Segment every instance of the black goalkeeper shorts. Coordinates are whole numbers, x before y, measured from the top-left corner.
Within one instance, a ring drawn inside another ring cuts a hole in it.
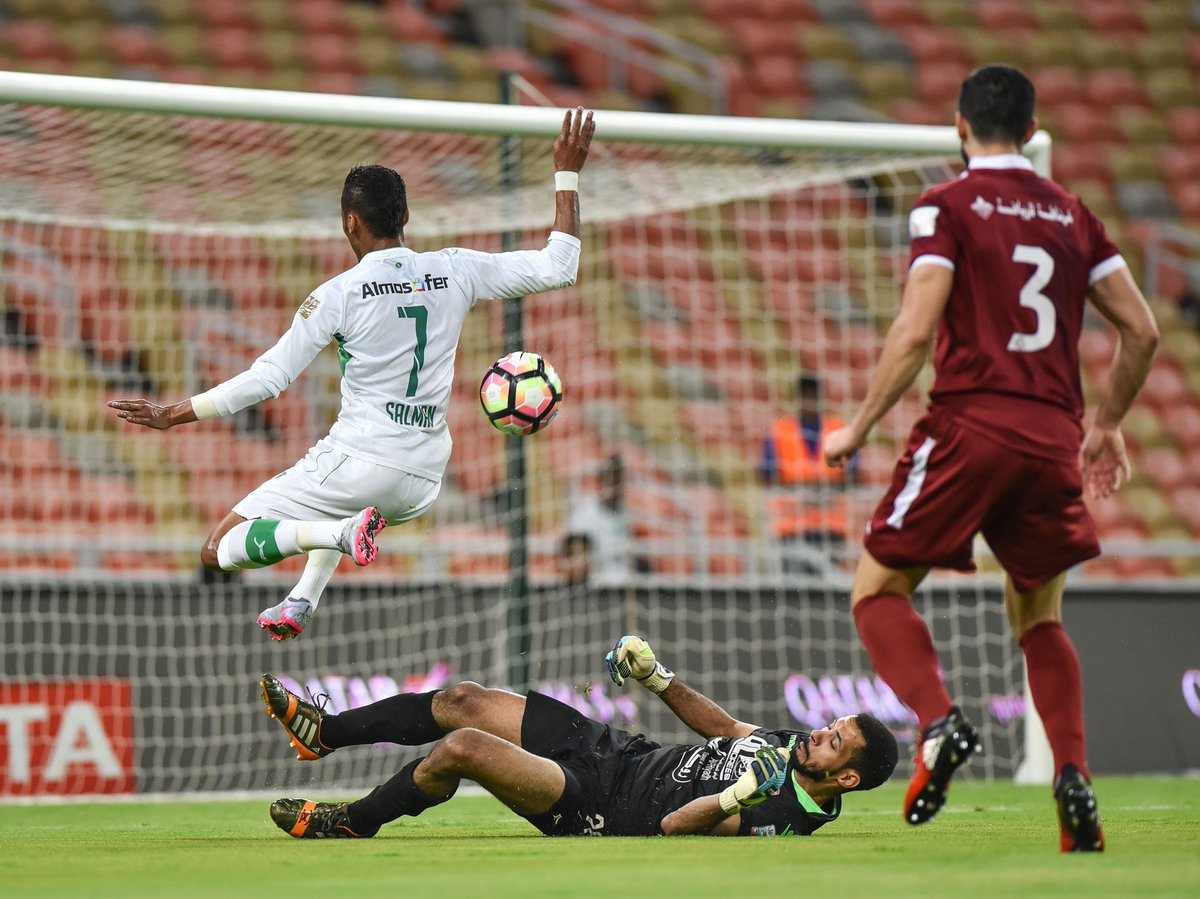
[[[530,753],[557,762],[563,771],[566,782],[562,798],[545,814],[524,817],[547,836],[604,835],[613,789],[626,758],[654,746],[643,738],[592,720],[570,706],[537,692],[530,692],[527,697],[521,732],[522,747]]]

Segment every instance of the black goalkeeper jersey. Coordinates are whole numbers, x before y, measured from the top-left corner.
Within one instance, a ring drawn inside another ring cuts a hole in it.
[[[610,799],[609,835],[647,836],[661,834],[660,823],[665,816],[701,796],[718,794],[737,780],[753,759],[756,751],[765,746],[788,748],[808,735],[803,732],[759,730],[744,738],[715,738],[700,746],[661,746],[636,738],[626,749]],[[792,760],[788,760],[787,781],[779,794],[740,813],[740,836],[808,835],[840,814],[840,797],[821,808],[794,781]]]

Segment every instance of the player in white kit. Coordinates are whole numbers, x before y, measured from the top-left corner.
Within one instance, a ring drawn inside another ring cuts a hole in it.
[[[336,340],[342,372],[340,413],[331,430],[296,465],[252,491],[215,527],[200,551],[204,566],[221,571],[265,567],[302,552],[309,555],[302,577],[286,599],[261,613],[256,622],[278,641],[301,634],[344,553],[361,567],[376,557],[375,537],[385,526],[419,517],[435,500],[453,446],[446,419],[458,342],[466,314],[479,299],[521,297],[572,285],[576,279],[580,254],[578,180],[595,130],[592,112],[568,111],[554,146],[556,217],[545,249],[491,254],[456,247],[422,254],[404,247],[403,230],[409,216],[404,182],[397,172],[379,165],[356,166],[347,176],[341,198],[343,229],[359,263],[319,287],[301,304],[289,330],[246,371],[193,398],[165,406],[143,399],[120,399],[107,403],[125,421],[159,430],[235,412],[282,393],[327,344]]]

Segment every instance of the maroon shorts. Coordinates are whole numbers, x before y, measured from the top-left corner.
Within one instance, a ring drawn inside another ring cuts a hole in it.
[[[891,486],[871,518],[864,546],[875,559],[893,569],[936,567],[973,571],[972,540],[980,531],[1020,593],[1030,592],[1072,566],[1100,554],[1093,522],[1082,500],[1082,478],[1078,463],[1045,459],[1017,453],[956,422],[947,412],[934,410],[915,424],[906,450],[895,468]]]

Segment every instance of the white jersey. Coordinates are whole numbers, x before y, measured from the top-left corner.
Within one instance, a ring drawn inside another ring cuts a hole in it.
[[[337,342],[342,373],[340,413],[327,438],[347,455],[441,480],[453,446],[446,419],[453,379],[456,352],[465,316],[479,299],[518,297],[572,285],[577,277],[580,243],[577,237],[554,231],[543,250],[492,254],[455,247],[422,254],[401,246],[367,253],[356,266],[321,285],[301,304],[289,330],[245,372],[192,399],[194,409],[200,418],[231,414],[270,397],[278,397],[330,341]]]

